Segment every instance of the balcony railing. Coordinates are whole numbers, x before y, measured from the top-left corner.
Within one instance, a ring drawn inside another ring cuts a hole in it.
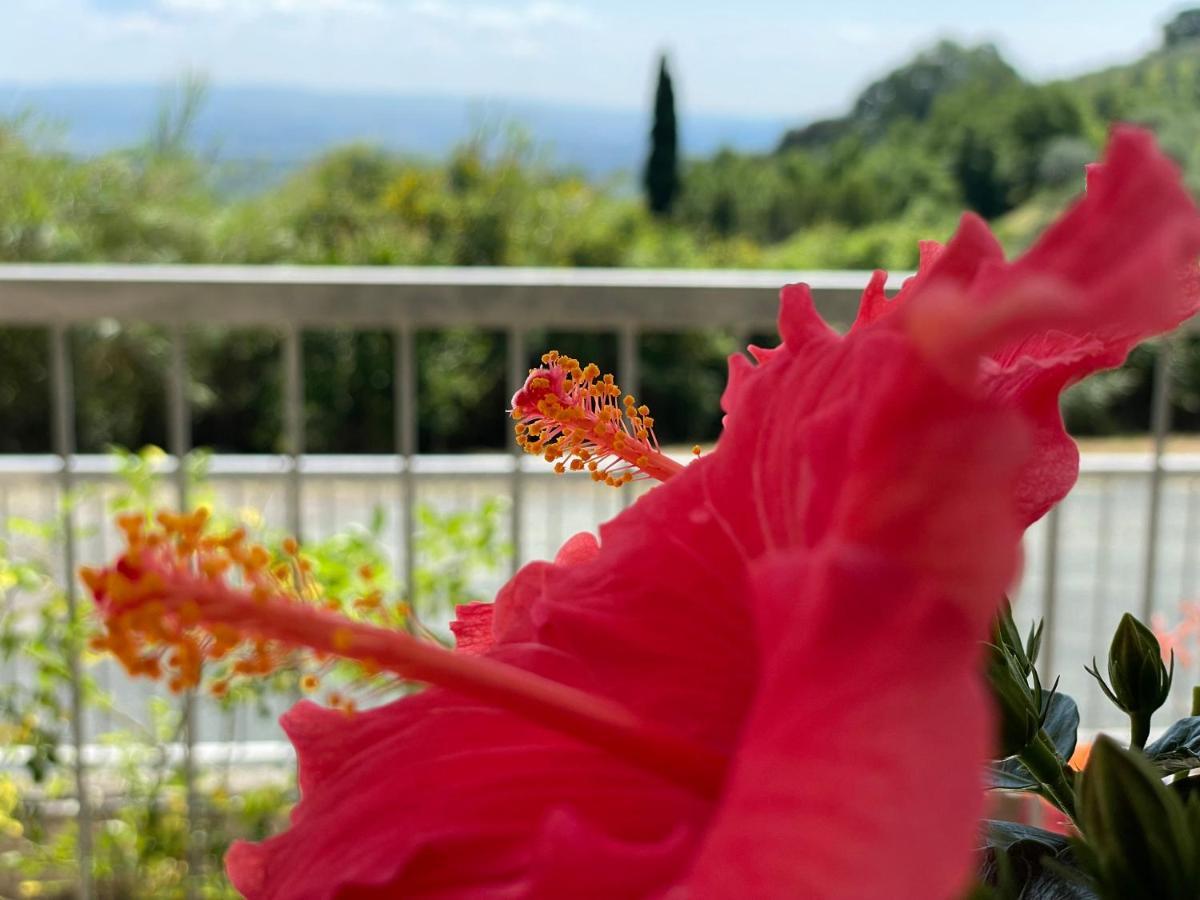
[[[313,536],[339,515],[357,516],[367,507],[345,502],[347,483],[367,484],[370,498],[393,506],[392,552],[413,596],[414,512],[421,491],[508,495],[513,566],[547,553],[570,532],[608,517],[632,496],[596,490],[586,479],[550,479],[546,467],[516,450],[484,456],[435,457],[418,455],[415,335],[420,330],[468,325],[503,332],[506,342],[506,382],[515,391],[527,372],[527,332],[550,328],[613,333],[617,339],[617,380],[627,391],[638,391],[639,338],[645,333],[721,328],[742,336],[774,330],[779,285],[792,281],[809,282],[819,311],[837,328],[851,323],[868,273],[439,268],[98,266],[0,266],[0,326],[44,327],[47,337],[53,455],[0,458],[0,513],[20,491],[50,514],[79,483],[113,478],[105,460],[76,453],[70,328],[108,319],[162,325],[172,338],[165,392],[169,460],[179,460],[192,449],[188,391],[188,330],[199,325],[275,329],[280,335],[285,453],[268,457],[216,457],[209,476],[238,499],[237,484],[268,490],[244,501],[268,506],[267,517],[296,535]],[[1200,455],[1166,454],[1171,388],[1165,343],[1155,371],[1151,452],[1085,456],[1080,484],[1067,501],[1030,530],[1019,613],[1046,617],[1045,668],[1064,673],[1063,688],[1085,698],[1090,692],[1080,667],[1104,641],[1122,608],[1147,616],[1200,589],[1200,563],[1194,549],[1200,533]],[[303,330],[382,328],[394,332],[394,455],[329,458],[305,453]],[[69,508],[58,553],[62,573],[103,554],[103,509]],[[189,760],[198,736],[208,742],[239,733],[196,722],[196,705],[188,703],[191,725],[182,751]],[[75,748],[89,744],[75,657],[72,661]],[[169,463],[177,502],[186,506],[188,488],[182,468]],[[1099,704],[1082,702],[1085,725],[1105,725]],[[70,605],[78,602],[76,579],[65,578]],[[82,754],[76,754],[81,794],[86,778]],[[100,537],[80,542],[79,524]],[[256,745],[255,759],[278,752]]]

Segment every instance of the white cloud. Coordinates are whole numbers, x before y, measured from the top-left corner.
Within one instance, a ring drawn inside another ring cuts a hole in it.
[[[112,16],[103,23],[105,29],[115,36],[158,36],[171,27],[164,20],[151,14],[143,13],[120,13]]]
[[[289,14],[296,15],[319,13],[375,14],[385,12],[386,7],[382,0],[159,0],[158,7],[167,12],[185,14]]]
[[[409,12],[427,19],[479,30],[508,33],[527,32],[552,27],[562,27],[578,29],[594,28],[598,24],[596,18],[586,9],[553,0],[535,0],[524,5],[499,5],[475,3],[450,3],[445,0],[414,0],[408,5]]]
[[[532,60],[543,55],[551,37],[560,38],[563,32],[582,32],[594,30],[599,26],[598,21],[588,10],[556,0],[531,0],[523,5],[515,4],[504,6],[486,3],[452,3],[447,0],[412,0],[407,7],[408,14],[422,21],[432,33],[426,35],[426,41],[462,45],[464,41],[476,42],[481,34],[491,42],[493,51],[510,60]]]
[[[858,21],[849,21],[847,22],[833,23],[830,29],[831,33],[835,38],[848,44],[862,46],[883,43],[888,39],[888,31],[873,23]]]
[[[598,24],[596,17],[589,11],[580,7],[547,0],[541,2],[533,2],[526,8],[527,14],[531,21],[537,24],[550,24],[567,26],[577,28],[595,28]]]

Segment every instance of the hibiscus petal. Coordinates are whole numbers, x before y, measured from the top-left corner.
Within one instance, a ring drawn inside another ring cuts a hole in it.
[[[919,244],[920,260],[918,272],[906,281],[894,298],[888,299],[884,291],[887,278],[883,271],[874,272],[863,295],[858,315],[850,331],[862,329],[891,312],[907,308],[915,297],[923,292],[939,294],[962,307],[967,290],[982,270],[1004,263],[1003,250],[982,219],[976,215],[968,213],[963,216],[958,229],[945,247],[933,241],[924,241]]]
[[[1149,133],[1124,127],[1116,130],[1104,163],[1094,168],[1087,195],[1008,271],[981,290],[996,294],[1014,290],[1025,279],[1053,277],[1073,288],[1086,303],[1074,319],[1057,328],[1013,341],[992,356],[996,364],[983,372],[984,388],[1003,402],[1019,408],[1036,424],[1038,450],[1021,483],[1020,498],[1024,520],[1034,522],[1067,493],[1078,475],[1078,450],[1064,429],[1057,398],[1063,389],[1097,371],[1119,366],[1139,341],[1174,327],[1200,307],[1195,258],[1200,249],[1200,225],[1195,206],[1181,186],[1176,167],[1157,150]]]
[[[777,319],[779,333],[787,353],[801,352],[808,344],[821,345],[838,340],[838,335],[817,312],[809,286],[802,283],[785,285],[780,292],[780,309]],[[755,367],[742,353],[734,353],[729,359],[727,384],[720,401],[722,410],[727,413],[743,403],[743,386]],[[759,367],[768,363],[772,356],[782,351],[784,347],[766,348],[751,345],[748,349]]]
[[[1094,169],[1086,195],[1048,230],[990,291],[999,292],[1032,273],[1049,274],[1087,293],[1089,305],[1079,318],[1075,336],[1087,339],[1099,336],[1109,342],[1132,341],[1173,327],[1196,310],[1196,298],[1179,292],[1179,273],[1186,266],[1194,266],[1196,254],[1200,251],[1200,228],[1195,207],[1180,180],[1177,166],[1158,150],[1149,131],[1121,126],[1115,130],[1103,162]]]
[[[587,848],[574,848],[571,874],[577,885],[611,884],[616,872],[632,893],[647,893],[685,865],[706,812],[704,801],[586,746],[502,712],[473,704],[442,691],[434,690],[347,719],[346,715],[301,702],[283,721],[297,748],[302,795],[289,830],[260,844],[237,843],[226,858],[229,875],[237,889],[252,900],[362,900],[397,896],[444,897],[502,897],[563,896],[550,889],[564,880],[563,856],[556,852],[570,833],[591,835]]]
[[[1138,342],[1174,327],[1200,308],[1200,272],[1194,262],[1200,247],[1200,219],[1174,164],[1158,150],[1149,132],[1123,126],[1115,130],[1104,162],[1089,168],[1088,192],[1017,261],[1005,266],[1000,248],[980,218],[969,214],[945,249],[923,245],[920,270],[891,301],[885,298],[878,274],[866,289],[853,330],[860,330],[901,309],[925,317],[916,327],[939,332],[925,341],[942,341],[953,335],[966,344],[993,347],[981,378],[983,389],[1004,404],[1020,409],[1035,425],[1036,446],[1018,490],[1022,519],[1031,524],[1067,493],[1078,475],[1078,451],[1062,424],[1058,400],[1063,389],[1098,370],[1119,366]],[[971,298],[969,305],[960,301],[964,292]]]
[[[963,761],[983,761],[991,737],[984,694],[977,682],[978,634],[974,625],[950,609],[929,602],[931,593],[885,561],[843,558],[820,573],[791,559],[763,567],[755,581],[757,597],[774,596],[777,614],[763,624],[765,670],[720,810],[697,854],[695,868],[685,883],[692,895],[709,898],[766,897],[811,897],[870,900],[881,897],[917,900],[957,896],[971,870],[973,830],[983,806],[979,769]],[[820,609],[794,602],[795,585],[814,586],[830,592]]]
[[[799,352],[811,343],[828,342],[837,338],[837,333],[824,321],[816,310],[810,288],[805,283],[787,285],[782,288],[780,295],[780,310],[778,318],[778,326],[780,337],[792,352]]]
[[[883,371],[883,388],[840,413],[831,410],[809,429],[839,438],[845,470],[825,469],[821,480],[836,478],[821,537],[808,555],[779,551],[755,564],[749,584],[761,674],[723,798],[686,884],[689,891],[703,897],[786,896],[845,898],[934,898],[955,896],[971,868],[972,829],[983,805],[980,775],[990,741],[989,716],[978,677],[980,641],[998,599],[1017,567],[1020,526],[1009,499],[1019,473],[1023,428],[1009,417],[938,382],[937,374],[893,348],[908,379]],[[885,346],[873,339],[862,349],[878,359]]]
[[[449,625],[456,638],[456,648],[467,653],[482,653],[492,648],[495,642],[494,633],[495,603],[476,602],[457,606],[456,617]],[[599,545],[594,535],[587,532],[580,532],[568,539],[560,548],[555,558],[555,565],[565,566],[583,563],[593,559],[599,551]],[[514,584],[505,587],[506,602],[499,605],[503,610],[501,619],[510,634],[519,632],[526,627],[522,617],[527,605]]]
[[[493,603],[474,602],[469,604],[461,604],[456,607],[455,618],[450,624],[450,628],[455,637],[455,646],[457,650],[468,653],[483,653],[490,649],[494,643],[492,631],[493,619]]]

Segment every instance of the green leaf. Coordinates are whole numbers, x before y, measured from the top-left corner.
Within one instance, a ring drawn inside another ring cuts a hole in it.
[[[1037,782],[1022,763],[1015,756],[1004,760],[992,763],[989,769],[989,784],[991,788],[999,790],[1020,791],[1031,791],[1038,787]]]
[[[1064,762],[1068,761],[1075,750],[1080,717],[1076,702],[1068,695],[1056,692],[1050,695],[1044,712],[1043,727],[1053,744],[1057,753]],[[1037,782],[1020,761],[1014,757],[991,764],[991,787],[1003,790],[1031,790],[1037,787]]]
[[[1080,721],[1080,716],[1077,703],[1068,695],[1056,691],[1049,699],[1043,722],[1043,728],[1051,739],[1057,753],[1065,762],[1074,754],[1077,742],[1077,734]]]
[[[1080,841],[1081,859],[1106,898],[1161,898],[1165,900],[1195,900],[1197,867],[1188,815],[1180,798],[1163,784],[1160,776],[1139,752],[1125,750],[1109,737],[1101,736],[1096,742],[1079,785],[1078,821],[1087,843]]]
[[[1018,897],[1022,900],[1096,900],[1097,895],[1087,884],[1084,874],[1076,869],[1069,840],[1064,836],[1031,826],[1011,822],[991,820],[984,823],[984,852],[980,875],[984,884],[1000,889],[1000,897]]]
[[[1051,853],[1057,854],[1069,848],[1069,841],[1065,836],[1025,824],[1001,820],[987,820],[983,823],[984,827],[983,839],[986,848],[999,848],[1007,850],[1021,842],[1029,842],[1038,844]]]
[[[1179,720],[1170,726],[1160,738],[1146,746],[1144,752],[1146,756],[1157,769],[1165,775],[1200,768],[1200,716],[1191,716]]]

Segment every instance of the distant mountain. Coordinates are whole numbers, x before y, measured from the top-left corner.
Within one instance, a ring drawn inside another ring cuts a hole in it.
[[[209,90],[194,126],[194,146],[202,152],[212,151],[219,161],[255,166],[271,176],[295,168],[331,147],[352,142],[366,142],[427,157],[440,157],[482,123],[517,123],[562,166],[579,169],[594,177],[638,169],[647,149],[650,113],[518,100],[388,94],[324,93],[310,90],[217,85]],[[136,144],[150,135],[163,100],[163,89],[149,85],[111,86],[31,86],[0,83],[0,119],[27,112],[62,128],[62,144],[72,153],[92,155]],[[762,152],[776,145],[788,122],[784,120],[686,113],[681,111],[681,140],[687,156],[707,156],[724,147],[745,152]]]
[[[814,121],[786,130],[780,143],[779,150],[826,150],[849,136],[870,143],[881,141],[895,125],[925,123],[944,99],[956,93],[974,92],[977,100],[995,97],[1026,82],[991,43],[968,47],[944,39],[864,88],[846,115]],[[1200,8],[1183,10],[1164,26],[1161,46],[1133,62],[1048,83],[1068,90],[1094,108],[1102,120],[1132,120],[1152,127],[1177,160],[1200,164],[1200,115],[1196,115],[1200,94]]]
[[[990,91],[998,91],[1020,82],[1020,75],[1002,58],[995,45],[985,44],[974,47],[963,47],[951,41],[943,40],[865,88],[858,96],[850,112],[842,117],[820,120],[786,132],[780,145],[781,149],[811,149],[830,145],[852,133],[870,141],[879,139],[899,120],[924,121],[932,112],[939,98],[969,85],[984,86]]]

